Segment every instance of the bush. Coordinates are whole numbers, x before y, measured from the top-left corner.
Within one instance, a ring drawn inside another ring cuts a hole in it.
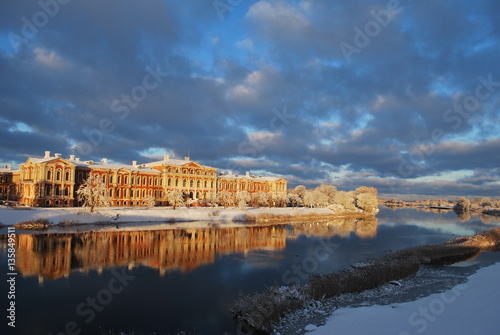
[[[46,229],[53,225],[49,220],[40,218],[39,219],[23,221],[17,223],[13,226],[17,229],[25,230],[36,229]]]

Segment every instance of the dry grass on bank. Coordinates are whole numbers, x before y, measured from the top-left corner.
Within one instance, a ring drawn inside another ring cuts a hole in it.
[[[340,214],[328,213],[300,213],[284,214],[267,213],[255,214],[247,214],[240,218],[233,221],[240,222],[248,223],[271,222],[279,222],[314,221],[329,220],[340,219],[363,218],[374,217],[374,214],[359,213],[357,212],[355,213],[344,213]]]
[[[350,269],[328,274],[311,276],[308,284],[302,287],[272,287],[261,293],[242,296],[236,301],[231,310],[235,318],[243,328],[255,330],[266,333],[271,331],[274,324],[285,314],[302,307],[308,302],[334,297],[346,293],[355,293],[375,288],[388,282],[405,278],[417,272],[422,264],[433,264],[437,265],[450,264],[472,258],[484,251],[500,251],[500,227],[495,229],[469,237],[457,238],[444,243],[419,246],[405,249],[374,259],[366,261]]]
[[[40,219],[42,218],[39,219],[29,220],[16,223],[14,226],[16,229],[25,230],[29,230],[46,229],[54,225],[53,224],[53,223],[46,219]]]

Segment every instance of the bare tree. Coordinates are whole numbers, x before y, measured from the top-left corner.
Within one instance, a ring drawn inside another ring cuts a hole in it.
[[[110,207],[109,196],[109,192],[107,184],[103,180],[102,176],[98,174],[91,173],[87,179],[82,183],[77,191],[77,197],[78,201],[82,202],[84,207],[90,207],[90,211],[93,212],[95,207]]]

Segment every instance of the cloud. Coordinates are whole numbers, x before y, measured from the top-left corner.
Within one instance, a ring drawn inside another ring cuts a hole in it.
[[[376,19],[373,13],[383,13],[388,4],[364,1],[295,1],[269,0],[238,4],[222,22],[211,2],[149,1],[146,5],[132,0],[72,2],[60,7],[59,13],[17,48],[10,46],[8,35],[12,33],[23,36],[23,16],[29,19],[42,8],[36,3],[10,2],[0,14],[0,118],[2,161],[22,163],[28,155],[41,155],[45,149],[70,155],[78,143],[87,143],[91,149],[84,159],[107,157],[116,161],[149,160],[148,150],[173,150],[182,157],[190,150],[192,159],[222,169],[232,166],[286,177],[292,186],[299,184],[315,185],[331,181],[343,189],[369,184],[389,193],[480,194],[498,196],[499,132],[500,71],[497,65],[500,35],[500,5],[492,0],[472,4],[466,1],[442,2],[401,2],[401,10],[347,62],[340,43],[354,44],[357,31]],[[480,91],[491,93],[472,113],[464,113],[463,104],[475,97],[481,78],[490,82]],[[151,70],[166,74],[154,82]],[[121,101],[120,109],[113,108],[113,101]]]

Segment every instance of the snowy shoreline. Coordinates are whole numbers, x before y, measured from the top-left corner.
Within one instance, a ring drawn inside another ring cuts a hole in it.
[[[179,208],[175,210],[170,207],[122,207],[98,208],[92,214],[88,209],[80,208],[60,208],[0,207],[0,223],[4,225],[10,226],[23,221],[41,219],[45,219],[55,224],[65,220],[73,222],[76,225],[92,224],[107,221],[118,224],[135,223],[169,223],[203,221],[217,222],[224,223],[242,221],[246,215],[263,215],[263,214],[296,216],[299,215],[333,215],[334,213],[328,209],[324,208],[313,209],[311,208],[250,208],[243,210],[236,208],[209,208],[205,207],[187,208]]]
[[[442,292],[436,293],[408,302],[356,307],[345,307],[335,310],[327,319],[325,324],[318,327],[312,324],[307,325],[304,330],[311,335],[341,334],[360,335],[372,335],[393,334],[397,335],[430,334],[444,334],[467,335],[474,334],[489,335],[498,334],[500,323],[498,316],[498,302],[500,298],[500,291],[497,286],[500,280],[500,261],[492,265],[481,268],[473,274],[467,277],[467,281],[454,286]]]

